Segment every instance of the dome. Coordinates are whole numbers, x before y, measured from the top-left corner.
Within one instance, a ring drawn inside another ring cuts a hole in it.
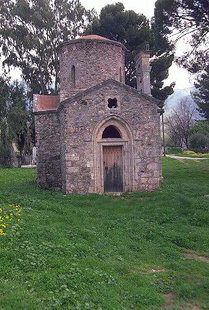
[[[125,47],[119,42],[97,35],[91,34],[62,43],[59,47],[60,71],[60,90],[61,102],[75,94],[90,88],[97,84],[109,79],[113,79],[120,82],[125,83]]]
[[[85,39],[100,40],[111,40],[109,39],[108,38],[97,35],[95,35],[91,34],[93,35],[88,35],[80,37],[79,39]]]

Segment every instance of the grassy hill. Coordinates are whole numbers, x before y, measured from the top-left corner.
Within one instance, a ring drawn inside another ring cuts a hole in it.
[[[146,310],[171,309],[209,309],[209,199],[204,195],[209,195],[209,159],[201,162],[187,160],[181,161],[165,158],[163,162],[164,182],[160,190],[153,193],[143,193],[125,194],[119,197],[103,195],[63,195],[62,193],[39,189],[35,183],[35,169],[0,169],[0,306],[0,310],[17,309],[40,310],[47,309],[103,309],[107,310],[138,309]]]

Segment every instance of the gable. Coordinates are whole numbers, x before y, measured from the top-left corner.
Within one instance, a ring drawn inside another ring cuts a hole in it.
[[[101,92],[104,88],[104,94],[106,91],[106,89],[113,87],[116,92],[117,89],[118,93],[126,93],[130,95],[131,96],[138,97],[139,100],[144,102],[151,103],[155,105],[158,105],[160,101],[152,97],[145,94],[139,93],[139,91],[134,88],[119,82],[113,79],[109,79],[107,80],[102,82],[84,91],[80,92],[73,96],[65,100],[60,103],[59,109],[62,109],[66,104],[70,104],[72,102],[78,102],[84,98],[88,95],[92,95],[100,90]]]

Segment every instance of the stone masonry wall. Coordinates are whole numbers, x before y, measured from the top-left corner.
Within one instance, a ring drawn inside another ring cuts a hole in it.
[[[105,118],[114,117],[123,119],[129,126],[133,136],[133,154],[132,161],[134,169],[133,182],[128,188],[132,191],[140,191],[144,190],[151,191],[159,187],[162,178],[161,171],[161,152],[160,129],[160,120],[156,103],[146,99],[146,96],[141,96],[135,91],[126,86],[110,83],[105,86],[76,99],[76,101],[66,101],[60,115],[60,119],[62,126],[62,147],[63,151],[62,156],[63,171],[65,187],[66,192],[70,193],[75,192],[95,192],[97,177],[96,171],[97,167],[94,166],[95,148],[95,144],[94,137],[95,129]],[[118,100],[118,109],[108,109],[107,104],[107,99],[116,97]],[[126,162],[123,164],[127,165],[130,163]]]
[[[125,83],[125,52],[123,47],[117,43],[115,44],[108,41],[92,40],[77,40],[75,41],[71,41],[60,48],[60,54],[59,52],[60,62],[60,97],[62,101],[81,91],[89,88],[103,81],[111,78]],[[75,87],[74,89],[71,73],[72,66],[75,66]]]
[[[37,182],[39,186],[44,187],[49,187],[57,189],[61,189],[62,187],[61,169],[60,154],[60,125],[58,115],[58,113],[52,112],[41,112],[39,113],[35,113],[36,140],[37,150]]]

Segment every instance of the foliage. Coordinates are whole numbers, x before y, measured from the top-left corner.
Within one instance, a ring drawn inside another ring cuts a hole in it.
[[[2,135],[1,133],[0,148],[0,158],[6,158],[10,157],[11,153],[11,145],[9,141],[7,139],[6,142],[2,139]]]
[[[192,134],[189,139],[189,143],[191,150],[194,150],[196,152],[200,152],[204,153],[209,151],[209,136],[207,136],[201,133],[194,133],[196,134]]]
[[[105,6],[101,11],[99,18],[95,18],[92,24],[88,28],[86,33],[97,34],[108,38],[112,40],[118,41],[125,45],[128,51],[126,59],[126,83],[132,86],[136,86],[136,82],[134,69],[135,67],[135,63],[134,59],[136,55],[136,51],[137,47],[141,47],[145,48],[147,44],[152,41],[152,36],[149,25],[149,22],[144,15],[135,13],[134,11],[125,11],[124,5],[118,2],[118,3]]]
[[[200,133],[206,135],[208,135],[209,137],[209,122],[204,120],[200,120],[196,122],[191,131],[191,133]]]
[[[175,85],[175,83],[171,83],[170,85],[166,86],[164,86],[164,80],[168,77],[169,73],[169,69],[172,64],[174,57],[174,55],[169,53],[164,53],[166,54],[161,55],[155,59],[151,62],[152,69],[151,72],[151,77],[150,75],[152,88],[151,90],[152,96],[156,98],[161,101],[162,106],[164,105],[164,101],[168,98],[167,97],[173,93],[173,89]]]
[[[1,308],[5,310],[14,309],[29,309],[33,310],[52,309],[124,309],[155,310],[165,307],[163,294],[173,292],[175,300],[173,308],[186,309],[194,306],[204,309],[209,309],[208,290],[209,275],[207,263],[185,258],[184,254],[189,252],[208,257],[209,227],[208,199],[203,196],[208,195],[209,180],[207,171],[209,161],[195,162],[191,161],[184,163],[168,158],[163,160],[164,172],[164,181],[160,191],[149,193],[130,193],[118,197],[106,195],[64,195],[60,192],[54,192],[39,189],[34,182],[35,169],[0,169],[0,205],[6,209],[9,204],[21,205],[21,220],[16,234],[8,227],[6,235],[0,236],[0,246]]]
[[[8,81],[1,78],[0,83],[2,87],[0,89],[1,106],[0,117],[0,157],[10,157],[12,154],[12,142],[15,143],[21,155],[23,151],[26,153],[30,153],[32,146],[32,138],[33,134],[32,130],[33,126],[32,120],[32,111],[30,102],[27,97],[27,93],[24,85],[16,81],[11,84]]]
[[[196,152],[189,150],[185,151],[183,153],[184,157],[185,155],[190,157],[199,158],[199,157],[202,158],[209,158],[209,153],[204,153]]]
[[[0,77],[0,157],[6,157],[10,156],[11,150],[11,144],[9,136],[9,132],[7,120],[8,110],[8,101],[10,93],[10,89],[9,82],[8,80],[2,77]]]
[[[0,77],[0,123],[3,120],[6,114],[7,107],[7,103],[6,105],[9,95],[9,85],[8,80],[2,77]]]
[[[189,137],[191,133],[191,131],[195,123],[196,109],[190,102],[186,100],[186,101],[182,100],[177,108],[173,109],[171,115],[167,117],[165,121],[166,125],[166,128],[169,139],[173,142],[174,146],[186,147],[187,149],[189,146]]]
[[[26,144],[28,132],[29,120],[29,110],[30,108],[26,93],[24,86],[25,85],[19,84],[17,81],[12,84],[10,88],[10,92],[8,118],[8,123],[11,140],[15,142],[20,153],[21,156],[22,154]]]
[[[0,0],[0,45],[5,59],[3,63],[10,68],[15,67],[21,69],[23,79],[31,90],[31,94],[36,93],[44,94],[57,93],[59,81],[58,76],[59,67],[57,50],[57,46],[65,40],[74,38],[82,32],[87,22],[91,21],[92,12],[84,10],[79,0],[37,0],[33,1],[27,0],[7,0],[9,1]]]
[[[197,80],[194,85],[196,90],[197,91],[193,92],[193,97],[195,102],[198,106],[199,107],[199,111],[204,118],[209,121],[209,64],[205,69],[205,70],[197,79]]]
[[[182,148],[181,147],[167,146],[166,154],[177,154],[182,153]]]
[[[191,72],[195,72],[203,70],[206,66],[208,62],[209,54],[208,43],[209,45],[209,19],[208,0],[157,0],[156,4],[156,8],[159,14],[159,29],[163,35],[167,38],[173,36],[174,42],[186,36],[190,45],[190,50],[184,53],[183,57],[180,58],[178,62],[182,64],[185,67]]]
[[[196,153],[195,152],[190,150],[187,150],[182,153],[185,155],[196,155]]]
[[[166,100],[168,96],[172,94],[175,83],[171,83],[169,86],[164,86],[164,80],[168,79],[169,73],[169,69],[173,63],[174,57],[174,51],[173,53],[174,48],[173,44],[170,42],[165,34],[166,32],[164,26],[162,29],[162,13],[161,9],[157,6],[157,2],[155,3],[154,18],[152,19],[152,23],[153,41],[152,48],[154,56],[151,63],[152,67],[151,73],[152,95],[156,98],[162,101],[162,105],[164,105],[164,101]]]
[[[151,80],[153,87],[152,91],[154,97],[161,100],[165,100],[173,91],[174,84],[163,88],[163,80],[168,77],[168,69],[171,65],[173,60],[173,54],[169,52],[172,50],[165,38],[158,41],[159,37],[155,23],[154,22],[151,30],[148,19],[143,15],[130,10],[126,10],[121,2],[116,4],[106,5],[101,11],[99,18],[95,18],[92,24],[88,28],[86,34],[97,34],[109,38],[109,39],[118,41],[125,45],[128,51],[126,58],[126,83],[136,88],[135,63],[135,58],[136,54],[139,49],[146,49],[148,45],[153,51],[156,57],[154,57],[152,63]]]

